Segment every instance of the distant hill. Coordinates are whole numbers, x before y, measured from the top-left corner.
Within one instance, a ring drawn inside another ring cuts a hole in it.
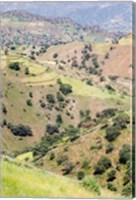
[[[132,5],[134,5],[130,2],[77,2],[45,2],[37,2],[32,3],[28,2],[14,3],[7,2],[5,3],[1,3],[2,10],[5,11],[9,10],[22,9],[22,8],[29,12],[43,16],[50,17],[54,16],[55,17],[67,17],[84,26],[89,25],[97,25],[101,27],[101,28],[105,28],[109,30],[109,31],[113,31],[118,32],[118,31],[127,32],[127,33],[132,31]]]
[[[72,42],[76,40],[89,40],[90,42],[95,40],[96,41],[105,41],[106,37],[110,38],[114,38],[114,34],[109,34],[108,32],[97,26],[92,26],[84,27],[81,25],[68,18],[64,17],[51,17],[41,16],[37,14],[33,14],[25,10],[11,10],[3,12],[2,12],[1,16],[2,24],[1,22],[2,34],[2,44],[9,44],[14,43],[18,45],[22,44],[43,45],[53,45],[67,43]]]

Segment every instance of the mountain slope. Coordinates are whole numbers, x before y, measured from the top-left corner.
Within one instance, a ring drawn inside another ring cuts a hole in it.
[[[79,2],[81,3],[75,2],[61,2],[57,3],[53,2],[48,2],[44,3],[42,2],[39,2],[35,3],[3,3],[1,4],[2,8],[3,11],[9,10],[25,8],[28,12],[31,12],[35,14],[39,14],[43,16],[46,16],[51,17],[53,12],[53,16],[58,17],[68,17],[75,21],[75,22],[83,25],[97,25],[101,27],[101,28],[105,28],[109,30],[110,31],[114,31],[131,32],[132,26],[132,2]],[[40,9],[40,14],[39,12]]]

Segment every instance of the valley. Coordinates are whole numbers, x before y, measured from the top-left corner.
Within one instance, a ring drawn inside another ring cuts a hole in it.
[[[1,125],[3,130],[2,137],[2,152],[3,156],[2,161],[2,196],[7,197],[11,196],[16,197],[76,197],[84,198],[88,197],[93,198],[124,198],[132,196],[131,170],[132,170],[131,152],[132,148],[132,111],[131,107],[132,95],[132,72],[133,68],[132,57],[132,33],[123,33],[119,38],[118,34],[106,32],[102,28],[95,29],[94,26],[85,27],[67,18],[61,18],[40,16],[21,10],[3,12],[2,17],[2,48],[1,52],[2,92],[2,116]],[[25,184],[28,179],[29,190]]]

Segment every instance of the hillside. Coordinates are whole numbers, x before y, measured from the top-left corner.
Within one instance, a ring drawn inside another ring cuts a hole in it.
[[[37,169],[30,168],[28,167],[20,166],[17,164],[10,162],[4,161],[3,166],[3,173],[2,180],[4,184],[3,183],[2,197],[34,197],[79,197],[77,196],[85,197],[94,196],[96,195],[87,191],[83,188],[78,183],[73,181],[70,179],[62,177],[63,176],[54,175],[48,172],[41,172]],[[14,176],[14,172],[16,172],[16,176]],[[26,183],[26,179],[27,181],[27,186]],[[20,174],[22,174],[21,176],[20,178]],[[68,195],[70,194],[71,196]]]
[[[110,33],[95,25],[84,26],[75,22],[68,18],[62,17],[41,16],[30,13],[25,10],[20,10],[16,8],[16,10],[7,11],[2,13],[2,43],[1,56],[2,60],[1,65],[3,87],[1,96],[2,100],[2,117],[1,126],[3,129],[2,146],[3,160],[3,173],[2,196],[61,197],[101,197],[106,198],[111,197],[120,198],[118,197],[129,198],[132,196],[132,162],[131,158],[132,144],[132,109],[129,104],[132,100],[132,34]],[[111,7],[107,5],[108,12],[107,19],[110,24],[109,14]],[[28,179],[28,188],[24,185]],[[106,10],[100,6],[98,10]],[[88,9],[84,6],[82,11]]]
[[[123,32],[127,32],[127,33],[132,31],[132,26],[131,22],[132,10],[133,3],[127,2],[92,2],[71,2],[73,3],[67,2],[61,2],[58,4],[54,2],[47,2],[45,5],[43,2],[31,3],[27,2],[27,3],[22,2],[20,3],[15,3],[5,2],[1,4],[3,12],[4,11],[11,10],[15,10],[15,9],[19,10],[23,8],[25,8],[25,10],[34,14],[38,14],[39,16],[39,9],[40,11],[40,15],[49,17],[53,16],[58,17],[69,17],[77,23],[78,23],[84,26],[85,25],[95,25],[100,26],[100,27],[105,29],[105,27],[110,31],[115,31],[117,32],[121,30]]]

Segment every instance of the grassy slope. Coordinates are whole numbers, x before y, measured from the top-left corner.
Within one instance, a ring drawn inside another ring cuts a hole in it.
[[[2,174],[2,185],[1,196],[4,197],[54,197],[77,198],[109,198],[121,198],[121,197],[118,193],[114,193],[110,191],[101,189],[101,195],[99,195],[93,192],[87,190],[82,187],[77,181],[58,175],[45,171],[46,172],[41,171],[36,168],[29,168],[25,166],[20,165],[16,163],[12,162],[3,161],[2,166],[3,173]]]
[[[2,196],[5,197],[20,197],[18,196],[25,197],[94,197],[95,195],[81,187],[78,183],[73,181],[70,179],[57,175],[46,172],[42,172],[36,169],[30,169],[23,166],[17,166],[16,164],[9,162],[4,161],[2,167],[3,172],[2,175],[2,179],[3,183],[2,188]]]

